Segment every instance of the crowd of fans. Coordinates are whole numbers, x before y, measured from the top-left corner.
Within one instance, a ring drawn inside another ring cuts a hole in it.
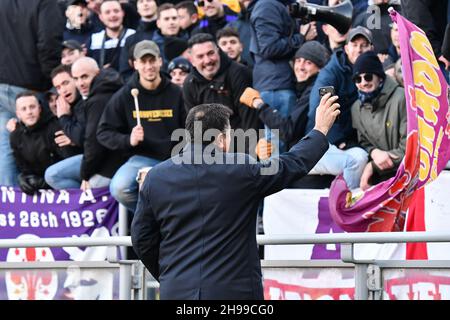
[[[29,195],[41,188],[92,188],[109,186],[113,196],[131,211],[135,211],[138,194],[137,173],[144,167],[151,167],[168,158],[176,142],[171,140],[172,131],[183,127],[187,111],[201,103],[221,103],[232,109],[231,124],[233,129],[267,129],[255,145],[248,145],[245,150],[264,160],[286,150],[313,129],[320,87],[333,86],[341,107],[341,114],[327,136],[330,144],[329,150],[312,171],[306,186],[310,188],[327,188],[333,176],[342,174],[350,188],[365,189],[394,175],[405,153],[406,129],[406,114],[397,26],[389,18],[388,7],[392,6],[426,31],[443,71],[449,68],[449,32],[446,0],[424,1],[353,0],[353,25],[346,34],[339,33],[332,25],[320,21],[306,22],[290,17],[287,8],[288,0],[203,0],[195,1],[160,0],[28,0],[17,6],[12,1],[2,0],[0,6],[1,45],[0,76],[0,166],[0,185],[18,186]],[[244,103],[241,97],[248,86],[256,89],[263,102],[255,106],[252,102]],[[338,0],[315,1],[317,5],[334,6],[342,2]],[[135,111],[133,90],[138,88],[139,114]],[[279,135],[274,135],[270,129],[279,129]]]

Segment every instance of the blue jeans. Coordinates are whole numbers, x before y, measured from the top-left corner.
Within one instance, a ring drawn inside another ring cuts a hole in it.
[[[15,99],[18,94],[27,90],[27,89],[6,84],[0,84],[0,185],[11,186],[17,186],[18,182],[17,178],[18,172],[10,145],[9,132],[6,128],[6,124],[8,120],[15,117]]]
[[[63,189],[80,188],[82,181],[80,171],[82,159],[83,155],[79,155],[73,156],[60,161],[51,166],[46,170],[45,175],[45,179],[47,183],[54,189]],[[95,173],[89,180],[89,184],[91,188],[98,188],[105,187],[109,186],[111,179],[100,175]]]
[[[52,188],[57,190],[64,189],[79,189],[81,185],[81,180],[80,173],[81,163],[83,155],[79,154],[65,159],[58,162],[47,168],[45,172],[45,180]]]
[[[273,90],[269,91],[261,91],[261,97],[264,102],[273,108],[278,110],[282,116],[287,117],[292,111],[295,106],[296,100],[296,96],[294,90]],[[287,151],[287,144],[283,141],[279,141],[279,136],[273,135],[267,126],[265,126],[265,135],[267,140],[272,142],[272,144],[275,148],[272,157],[280,153]],[[271,129],[277,129],[276,127]]]
[[[136,179],[139,170],[144,167],[153,167],[161,161],[155,159],[137,155],[131,157],[128,161],[119,168],[111,180],[110,189],[111,195],[121,204],[134,213],[137,204],[139,187]]]
[[[368,160],[368,154],[363,148],[356,147],[345,150],[341,150],[334,145],[330,145],[329,149],[309,173],[310,174],[326,174],[337,175],[342,174],[350,190],[351,189],[359,188],[361,175]]]

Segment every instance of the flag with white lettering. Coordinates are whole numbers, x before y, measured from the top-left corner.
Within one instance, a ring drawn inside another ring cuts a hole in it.
[[[0,216],[0,231],[2,239],[27,239],[40,238],[101,236],[106,237],[117,234],[118,204],[110,194],[108,188],[91,189],[86,192],[78,189],[62,190],[40,190],[32,196],[23,193],[17,188],[1,186]],[[84,261],[93,259],[87,259],[74,248],[51,248],[46,252],[31,248],[27,250],[19,249],[15,250],[7,249],[0,249],[0,261],[38,261],[38,257],[44,255],[47,262],[51,254],[51,260],[71,260]],[[99,257],[103,261],[106,257]]]
[[[409,206],[413,197],[414,192],[434,180],[444,168],[450,157],[449,94],[449,87],[441,71],[429,41],[423,31],[394,10],[391,14],[391,18],[398,24],[399,36],[407,110],[407,139],[405,156],[395,176],[390,179],[372,187],[363,193],[352,194],[341,176],[335,179],[330,190],[330,212],[333,218],[340,227],[346,231],[355,232],[400,231],[404,230],[405,218]]]

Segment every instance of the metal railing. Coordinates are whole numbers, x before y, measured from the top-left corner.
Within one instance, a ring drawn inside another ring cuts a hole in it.
[[[0,248],[16,248],[39,247],[90,247],[99,246],[112,247],[116,248],[122,246],[131,246],[131,237],[127,236],[117,236],[113,237],[83,238],[54,238],[24,239],[0,239]],[[116,266],[119,270],[119,299],[123,300],[138,299],[145,299],[143,287],[145,283],[145,274],[143,266],[139,261],[119,260],[117,256],[117,250],[109,250],[107,259],[109,264],[109,268]],[[16,268],[51,268],[51,263],[33,262],[11,263],[1,263],[4,270],[10,266]],[[91,262],[92,266],[87,261],[67,261],[64,263],[58,262],[54,262],[55,266],[64,267],[68,264],[74,264],[79,263],[85,267],[95,267],[99,269],[98,262]]]
[[[0,248],[15,248],[38,247],[73,247],[96,246],[108,246],[106,247],[114,246],[112,247],[121,246],[131,246],[131,237],[127,236],[116,236],[114,237],[108,237],[86,238],[70,238],[66,237],[62,238],[42,238],[30,240],[24,239],[0,239]]]
[[[341,259],[346,263],[352,263],[355,267],[355,299],[367,299],[369,294],[368,289],[368,276],[367,271],[370,264],[375,261],[355,260],[353,253],[355,244],[364,243],[395,243],[418,242],[450,242],[450,234],[445,232],[387,232],[383,233],[353,233],[331,234],[308,234],[286,235],[257,235],[257,241],[259,245],[288,245],[341,243]],[[88,247],[92,246],[123,247],[131,246],[131,236],[117,236],[115,237],[83,238],[44,238],[28,240],[24,239],[0,239],[0,248],[48,247]],[[120,265],[119,299],[144,299],[146,290],[145,271],[141,263],[137,261],[124,260],[119,261],[116,256],[110,256],[107,261]],[[450,268],[450,261],[443,261],[440,265]],[[324,261],[324,267],[329,263]],[[29,267],[32,268],[32,262]],[[1,263],[4,265],[9,263]]]
[[[399,264],[383,261],[380,264],[376,259],[369,260],[355,259],[354,254],[354,245],[364,243],[374,243],[378,244],[393,243],[437,242],[450,242],[450,234],[447,232],[376,232],[372,233],[313,234],[295,235],[257,235],[257,241],[259,245],[292,245],[341,243],[341,260],[345,263],[353,263],[355,268],[355,299],[360,300],[366,300],[371,296],[380,297],[379,291],[382,290],[377,286],[373,285],[375,277],[370,277],[372,268],[378,266],[390,267],[402,265],[406,267],[413,267],[417,265],[422,268],[427,264]],[[439,267],[450,269],[450,261],[440,261]],[[369,289],[374,287],[376,288],[371,293]],[[318,261],[318,266],[322,263]],[[424,262],[429,264],[429,261]]]

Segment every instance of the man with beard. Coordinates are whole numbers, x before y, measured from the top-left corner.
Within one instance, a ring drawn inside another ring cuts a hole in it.
[[[88,55],[96,60],[100,68],[112,67],[116,70],[119,70],[119,60],[122,48],[124,47],[126,39],[136,32],[132,29],[128,29],[123,26],[124,13],[119,0],[104,0],[100,8],[100,13],[99,17],[105,26],[105,29],[92,35],[87,45],[88,51]]]
[[[162,61],[158,46],[153,41],[145,40],[136,44],[134,51],[134,66],[137,71],[130,80],[111,98],[104,111],[100,120],[97,132],[97,139],[104,146],[114,152],[118,152],[130,156],[127,162],[120,167],[113,177],[110,186],[111,193],[115,199],[134,213],[138,197],[138,185],[136,178],[138,171],[144,167],[152,167],[171,156],[171,151],[176,142],[171,141],[171,136],[174,130],[183,127],[185,115],[181,90],[160,72]],[[133,97],[131,93],[131,89],[138,89],[139,115],[135,110]],[[138,121],[140,117],[140,126]]]
[[[91,188],[95,188],[108,186],[112,177],[125,160],[124,154],[111,151],[100,144],[97,139],[97,129],[100,118],[111,96],[123,86],[119,73],[111,68],[100,70],[95,60],[86,56],[76,61],[72,67],[72,74],[78,89],[81,95],[86,98],[84,105],[86,125],[84,144],[84,152],[81,161],[80,173],[81,187],[84,190]]]
[[[49,166],[62,159],[72,154],[71,147],[67,145],[62,147],[57,145],[55,141],[55,135],[61,132],[61,128],[57,120],[54,115],[42,108],[35,94],[31,92],[23,92],[16,97],[16,115],[19,121],[15,129],[10,136],[10,142],[16,164],[20,172],[18,177],[20,189],[27,194],[33,194],[39,189],[44,189],[49,188],[44,179],[44,172]]]
[[[201,33],[194,36],[190,39],[188,44],[194,68],[185,81],[183,88],[183,93],[186,109],[189,110],[197,105],[207,103],[221,103],[231,108],[233,113],[230,119],[232,129],[240,128],[244,130],[251,129],[259,130],[260,124],[257,112],[246,107],[239,102],[239,98],[247,87],[251,87],[252,83],[251,73],[247,67],[235,62],[228,58],[226,54],[220,51],[210,34]]]

